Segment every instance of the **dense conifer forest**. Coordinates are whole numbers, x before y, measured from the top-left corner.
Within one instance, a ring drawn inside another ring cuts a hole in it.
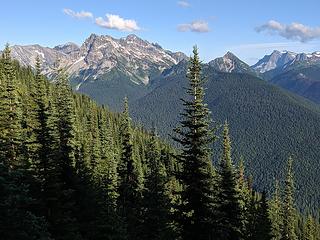
[[[254,239],[293,240],[297,239],[310,240],[320,239],[319,215],[298,213],[295,203],[295,175],[293,169],[296,160],[288,156],[285,179],[274,179],[275,191],[269,196],[264,192],[257,192],[253,187],[254,179],[246,175],[243,158],[236,167],[231,152],[238,147],[232,145],[232,131],[226,121],[223,125],[222,134],[218,134],[219,124],[213,122],[204,99],[205,92],[198,53],[195,47],[189,64],[187,98],[182,100],[183,110],[180,114],[180,123],[176,128],[172,137],[179,147],[174,147],[159,138],[157,134],[161,129],[145,130],[131,121],[128,106],[128,99],[124,100],[122,113],[112,113],[105,106],[100,106],[85,96],[73,93],[63,69],[57,69],[53,83],[49,83],[41,73],[41,63],[38,57],[35,71],[21,66],[11,59],[8,45],[0,58],[0,238],[6,240],[54,240],[93,240],[106,239],[149,240],[153,239],[164,240],[221,240]],[[221,146],[211,147],[218,137],[222,140]],[[213,156],[218,153],[219,162],[212,162]]]

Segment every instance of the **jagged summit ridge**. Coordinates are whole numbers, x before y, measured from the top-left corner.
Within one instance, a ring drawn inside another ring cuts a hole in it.
[[[297,53],[289,51],[281,51],[274,50],[270,55],[266,55],[255,64],[251,67],[258,72],[263,73],[267,72],[271,70],[279,68],[283,68],[283,69],[287,67],[297,63],[312,64],[320,62],[320,52],[314,52],[309,54],[303,53]]]
[[[116,69],[129,76],[130,80],[138,84],[148,84],[151,74],[161,73],[163,69],[170,67],[186,57],[183,53],[176,53],[163,49],[160,45],[148,42],[133,34],[123,38],[117,39],[107,35],[103,35],[91,34],[80,47],[71,42],[51,48],[45,47],[38,45],[19,46],[17,45],[12,47],[12,56],[24,65],[34,67],[36,56],[40,56],[42,60],[44,74],[50,76],[53,71],[53,65],[58,58],[60,63],[72,77],[80,77],[84,80],[89,79],[95,79],[102,75],[107,73],[113,69]]]
[[[214,68],[218,71],[232,73],[232,72],[243,73],[253,73],[253,72],[248,64],[247,64],[241,60],[231,52],[229,51],[222,57],[220,57],[213,60],[209,62],[209,65]]]

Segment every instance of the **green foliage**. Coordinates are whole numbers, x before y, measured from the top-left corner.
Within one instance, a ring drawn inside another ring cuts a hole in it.
[[[280,240],[282,236],[283,219],[284,215],[283,214],[283,209],[281,199],[279,186],[279,182],[277,181],[276,181],[273,195],[269,202],[269,217],[271,221],[272,228],[271,232],[272,238],[272,240]]]
[[[297,238],[295,230],[297,218],[294,203],[294,186],[293,165],[293,161],[291,157],[289,157],[288,162],[287,171],[287,175],[285,183],[284,195],[283,212],[283,226],[282,239],[285,240],[296,240]]]
[[[320,235],[319,234],[319,223],[317,223],[315,219],[310,215],[309,214],[305,220],[304,218],[303,234],[302,239],[305,240],[314,240],[319,239]]]
[[[272,230],[271,221],[269,217],[269,213],[268,204],[266,197],[266,193],[264,192],[263,191],[261,199],[259,202],[258,215],[256,225],[257,225],[257,229],[255,237],[255,239],[268,240],[270,240],[272,236],[271,234]]]
[[[193,56],[190,60],[190,65],[188,71],[189,84],[187,90],[188,97],[182,101],[184,108],[181,114],[180,127],[175,130],[177,136],[173,139],[183,146],[181,152],[177,157],[182,169],[178,176],[183,186],[181,194],[180,215],[180,222],[182,229],[182,239],[209,239],[213,238],[215,229],[214,228],[213,218],[215,205],[214,175],[211,160],[211,155],[210,146],[214,139],[209,128],[210,123],[209,110],[204,102],[204,98],[203,79],[201,75],[201,65],[199,59],[197,48],[193,48]]]
[[[169,193],[167,189],[167,185],[169,180],[165,165],[161,160],[160,147],[154,132],[153,133],[149,143],[146,149],[147,152],[146,159],[148,167],[148,171],[145,178],[145,186],[143,194],[144,198],[143,199],[144,212],[142,217],[144,222],[142,232],[142,239],[156,239],[160,240],[171,239],[175,239],[174,232],[172,227],[171,214],[170,210],[171,208],[171,202],[169,197]]]
[[[227,123],[225,123],[223,131],[223,150],[222,157],[220,162],[218,171],[219,175],[219,182],[218,203],[219,201],[218,209],[219,239],[240,239],[243,233],[241,232],[242,228],[242,218],[240,202],[240,198],[237,186],[237,182],[235,170],[232,163],[231,156],[231,143],[229,133],[229,128]]]
[[[296,175],[296,187],[300,190],[295,193],[297,198],[297,206],[298,210],[317,212],[320,195],[319,184],[320,180],[318,159],[320,159],[320,143],[319,139],[320,133],[320,111],[319,106],[270,84],[253,76],[245,74],[220,73],[205,65],[202,71],[207,80],[203,86],[207,89],[204,101],[207,103],[216,123],[221,124],[227,119],[230,126],[234,146],[233,157],[236,164],[242,155],[246,160],[245,164],[248,176],[252,175],[255,181],[255,185],[261,193],[265,188],[268,193],[272,192],[275,178],[285,178],[285,167],[288,154],[292,154],[297,160],[295,165]],[[180,103],[180,98],[186,97],[185,89],[188,85],[188,81],[185,77],[187,63],[183,62],[166,71],[160,80],[157,88],[147,95],[131,104],[131,111],[133,119],[140,122],[146,127],[151,128],[153,124],[162,130],[158,133],[165,138],[172,133],[171,129],[180,121],[176,113],[183,111],[183,107]],[[214,163],[217,163],[219,154],[214,154]],[[220,151],[216,147],[214,151]]]
[[[119,167],[119,197],[120,215],[124,218],[125,222],[127,238],[130,239],[137,239],[139,235],[138,229],[141,223],[142,205],[141,207],[142,199],[142,193],[143,185],[142,178],[142,171],[141,167],[138,162],[138,160],[134,158],[132,136],[131,120],[129,116],[128,103],[127,97],[124,101],[124,109],[121,126],[120,132],[121,142],[121,149],[122,149],[120,162]]]
[[[0,165],[0,233],[2,239],[11,240],[51,240],[50,235],[47,229],[47,224],[44,218],[36,216],[31,210],[35,200],[30,195],[29,190],[29,186],[23,183],[25,180],[22,171],[11,172],[2,162]]]
[[[319,239],[320,226],[313,216],[304,217],[296,212],[294,204],[293,171],[290,160],[283,199],[278,189],[270,201],[252,189],[258,181],[245,177],[244,164],[240,163],[238,173],[232,164],[231,146],[227,124],[224,129],[222,149],[214,147],[214,153],[223,153],[218,170],[213,169],[212,160],[217,154],[212,154],[212,141],[217,137],[211,130],[211,121],[204,97],[203,80],[200,73],[201,67],[196,48],[191,59],[188,76],[189,80],[188,95],[184,98],[180,126],[175,139],[181,144],[182,149],[176,149],[156,136],[131,123],[127,99],[123,114],[112,113],[106,108],[98,105],[85,96],[72,93],[64,70],[58,70],[54,84],[50,84],[41,74],[41,64],[38,57],[34,73],[30,68],[23,68],[10,59],[10,51],[8,46],[0,59],[0,227],[0,237],[4,239],[76,240],[165,239],[269,239],[270,227],[274,239]]]
[[[320,66],[316,64],[307,66],[296,66],[296,64],[292,67],[279,74],[279,73],[268,81],[290,91],[295,93],[317,103],[320,103],[320,80],[319,76],[320,72]]]
[[[0,97],[0,162],[3,163],[11,168],[18,167],[16,166],[22,163],[19,160],[22,144],[22,135],[20,126],[21,122],[21,105],[19,99],[19,94],[18,90],[19,88],[13,63],[11,59],[9,46],[7,45],[2,55],[1,63],[1,67],[2,71],[0,75],[1,76],[0,89],[1,90]]]

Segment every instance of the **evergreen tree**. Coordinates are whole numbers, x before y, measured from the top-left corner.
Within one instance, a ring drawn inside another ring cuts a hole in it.
[[[319,238],[317,238],[316,227],[313,217],[309,214],[306,221],[304,225],[303,234],[303,240],[315,240]]]
[[[58,220],[56,228],[58,235],[57,239],[80,239],[79,231],[79,227],[75,218],[76,206],[76,201],[75,197],[76,193],[76,178],[74,166],[75,166],[76,143],[75,138],[75,118],[74,103],[71,89],[68,82],[68,79],[64,70],[58,68],[57,82],[57,86],[55,90],[57,91],[56,102],[55,107],[57,111],[56,120],[58,135],[58,162],[61,172],[59,173],[61,182],[62,194],[60,200],[62,216]]]
[[[170,200],[166,189],[168,181],[168,177],[166,171],[165,166],[163,162],[161,162],[159,145],[156,140],[154,129],[150,141],[147,147],[147,154],[146,158],[148,166],[148,172],[146,176],[145,182],[145,186],[143,204],[144,208],[143,223],[143,227],[142,231],[143,235],[142,239],[148,240],[151,239],[165,240],[174,239],[170,218]]]
[[[65,75],[61,69],[54,84],[50,84],[41,73],[40,59],[37,57],[35,72],[31,68],[20,67],[18,63],[11,59],[8,45],[0,58],[0,238],[11,240],[34,239],[47,240],[54,239],[58,240],[151,239],[241,239],[245,240],[262,239],[270,239],[270,231],[274,240],[289,239],[319,239],[319,222],[310,215],[306,217],[295,210],[292,159],[289,159],[284,195],[282,204],[278,185],[268,205],[265,195],[253,191],[253,178],[245,178],[244,165],[242,159],[237,173],[232,165],[230,140],[227,123],[224,128],[223,153],[218,171],[212,167],[210,146],[215,137],[210,128],[209,112],[203,101],[204,93],[202,86],[203,82],[197,49],[195,49],[188,72],[189,83],[188,96],[183,102],[184,106],[181,122],[181,128],[176,130],[177,134],[176,140],[181,143],[182,149],[176,149],[142,128],[131,125],[127,100],[123,114],[112,113],[107,109],[96,104],[86,96],[72,93]],[[172,215],[181,217],[171,220]]]
[[[38,89],[37,88],[38,80],[46,81],[45,79],[41,79],[40,69],[41,65],[39,57],[37,55],[34,76],[32,70],[28,68],[26,72],[25,81],[24,85],[20,84],[19,89],[19,93],[21,100],[21,112],[22,116],[21,127],[22,138],[21,154],[22,160],[25,164],[25,166],[28,171],[28,173],[34,176],[36,172],[36,167],[38,159],[37,153],[39,146],[36,135],[36,129],[39,129],[39,124],[37,117],[37,106],[36,101]],[[37,188],[36,186],[31,188]]]
[[[250,216],[251,198],[251,191],[249,188],[247,180],[245,178],[245,173],[244,160],[242,156],[240,159],[239,165],[238,174],[237,186],[239,194],[239,201],[242,217],[241,215],[242,224],[241,222],[242,228],[242,232],[244,236],[250,236],[249,229],[250,228],[249,224]]]
[[[96,170],[100,175],[101,179],[99,181],[106,194],[108,205],[110,203],[109,210],[116,209],[117,204],[117,200],[119,195],[117,191],[118,189],[118,176],[117,169],[118,165],[117,160],[114,153],[114,146],[113,141],[111,136],[111,132],[109,132],[108,127],[107,118],[106,120],[105,112],[101,112],[99,127],[100,138],[101,144],[100,149],[101,159],[99,163],[100,170]]]
[[[257,228],[256,235],[255,239],[264,240],[271,240],[272,236],[271,233],[272,231],[271,222],[269,218],[268,211],[268,205],[265,192],[263,192],[262,195],[261,199],[259,202],[258,212],[257,223]]]
[[[247,240],[255,240],[257,235],[258,229],[259,225],[258,227],[259,211],[259,201],[260,197],[259,194],[252,189],[250,191],[250,200],[247,214],[248,220],[246,227],[246,229],[245,236],[243,233],[243,238]]]
[[[91,138],[91,142],[90,157],[91,155],[90,162],[90,166],[93,171],[94,169],[101,158],[101,149],[99,125],[99,120],[98,118],[100,117],[98,112],[98,108],[96,106],[92,106],[91,115],[88,117],[90,117],[90,121],[88,122],[90,131]]]
[[[293,165],[292,167],[293,161],[291,157],[289,157],[288,162],[287,170],[287,174],[285,184],[284,194],[283,213],[283,224],[282,239],[285,240],[296,240],[297,238],[295,230],[296,224],[296,214],[294,204],[294,186]]]
[[[47,223],[43,217],[39,217],[30,211],[31,207],[35,201],[30,195],[29,186],[24,183],[24,177],[21,171],[8,171],[8,167],[1,163],[0,164],[0,233],[1,239],[10,240],[51,240],[50,235],[47,230]]]
[[[270,201],[269,202],[269,217],[271,221],[271,230],[272,240],[278,240],[282,239],[283,218],[284,217],[282,213],[282,204],[280,194],[279,183],[277,180],[275,183],[275,190],[273,195]]]
[[[38,124],[33,127],[37,144],[35,168],[37,180],[39,184],[39,197],[41,200],[44,208],[42,214],[52,223],[58,220],[59,210],[57,204],[61,190],[62,183],[59,177],[61,170],[57,160],[58,148],[58,143],[57,134],[55,126],[55,120],[53,113],[53,102],[47,95],[47,90],[45,84],[45,80],[41,75],[40,59],[38,57],[36,62],[35,83],[35,90],[36,88],[34,99],[36,105],[35,108],[35,116]]]
[[[18,96],[18,84],[16,80],[15,74],[15,70],[13,66],[13,62],[11,58],[11,53],[8,43],[3,51],[1,60],[3,70],[1,75],[2,77],[1,81],[0,106],[0,161],[12,169],[13,168],[21,165],[21,161],[19,161],[19,154],[21,151],[21,111],[20,104]]]
[[[24,131],[21,116],[21,87],[16,78],[16,69],[10,55],[10,47],[7,45],[0,60],[0,86],[1,90],[0,97],[0,197],[0,226],[1,224],[0,235],[5,239],[49,239],[49,235],[46,228],[46,221],[42,218],[37,216],[31,211],[34,210],[33,205],[37,203],[31,196],[29,184],[33,181],[27,170],[29,166],[26,160],[23,149]]]
[[[133,156],[133,150],[132,135],[131,120],[129,116],[128,100],[125,97],[124,106],[124,110],[122,118],[121,128],[120,132],[122,141],[121,146],[122,149],[120,163],[118,167],[119,179],[119,197],[118,206],[120,214],[125,220],[125,226],[127,239],[139,239],[139,233],[137,230],[141,223],[141,208],[142,192],[141,173],[137,167],[136,161]]]
[[[72,91],[69,85],[67,76],[64,70],[59,69],[57,79],[57,92],[56,105],[58,121],[59,143],[59,149],[62,161],[63,167],[63,171],[70,172],[75,163],[75,131],[74,127],[75,119],[74,104],[73,100]],[[69,176],[73,176],[70,173]]]
[[[234,168],[232,164],[231,153],[231,144],[229,134],[229,128],[227,123],[225,123],[223,131],[223,152],[219,170],[220,179],[219,184],[219,192],[218,196],[219,202],[218,221],[219,223],[219,239],[241,239],[242,235],[241,230],[242,226],[241,225],[241,209],[240,202],[239,193],[237,189],[237,183],[236,174]]]
[[[181,115],[180,127],[174,131],[178,134],[174,138],[182,147],[181,153],[176,157],[181,165],[182,170],[178,177],[184,187],[181,194],[181,204],[179,207],[180,222],[182,230],[182,239],[188,240],[189,239],[214,239],[214,223],[213,219],[215,204],[215,195],[213,171],[210,146],[214,140],[213,135],[209,128],[211,122],[209,116],[209,111],[204,101],[204,93],[203,84],[204,80],[201,76],[201,64],[199,60],[198,51],[195,46],[193,50],[193,55],[190,59],[190,65],[188,71],[187,77],[189,81],[189,86],[187,90],[189,97],[183,101],[184,109]]]
[[[108,127],[105,111],[101,111],[100,114],[99,128],[100,142],[101,142],[100,149],[100,159],[97,163],[95,170],[94,177],[98,188],[97,192],[98,192],[99,215],[97,221],[95,239],[125,239],[123,227],[121,225],[121,219],[116,210],[118,205],[118,200],[119,196],[118,189],[118,174],[117,170],[118,164],[114,151],[114,146],[113,141],[110,130]]]

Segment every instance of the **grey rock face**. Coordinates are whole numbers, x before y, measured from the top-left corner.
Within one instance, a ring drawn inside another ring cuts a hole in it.
[[[176,53],[165,50],[158,44],[150,43],[132,34],[124,38],[118,39],[105,35],[99,36],[95,34],[91,34],[80,47],[73,43],[69,43],[52,48],[44,47],[37,45],[19,46],[17,45],[12,47],[12,57],[20,62],[22,65],[34,67],[36,57],[39,56],[42,61],[43,73],[49,77],[53,75],[54,71],[54,67],[58,67],[56,63],[58,59],[59,66],[65,68],[68,74],[72,77],[82,78],[84,82],[87,79],[94,80],[114,69],[127,75],[131,81],[137,84],[149,84],[150,76],[162,73],[164,69],[176,64],[183,59],[188,58],[182,53],[178,52]]]

